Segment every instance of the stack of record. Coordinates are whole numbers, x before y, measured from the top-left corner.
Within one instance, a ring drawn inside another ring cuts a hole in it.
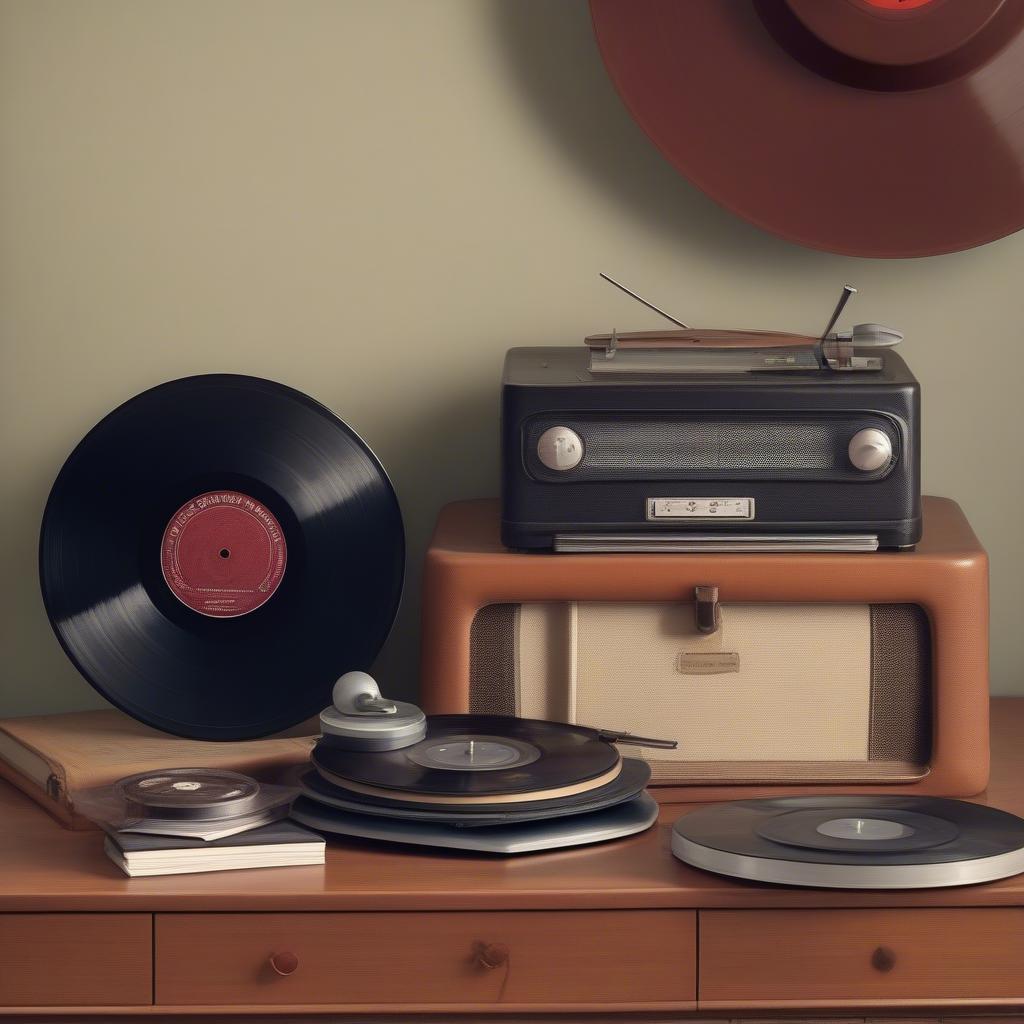
[[[321,832],[386,841],[505,854],[521,853],[593,843],[641,832],[657,820],[658,806],[644,791],[651,774],[646,762],[621,756],[609,734],[578,726],[492,715],[425,716],[414,705],[382,699],[374,681],[363,673],[348,673],[335,687],[334,704],[321,715],[322,738],[312,752],[312,766],[300,778],[301,795],[292,807],[292,818]]]

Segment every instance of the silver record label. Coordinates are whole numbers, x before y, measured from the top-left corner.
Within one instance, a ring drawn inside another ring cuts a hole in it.
[[[540,750],[527,742],[506,737],[465,735],[445,737],[441,739],[424,741],[409,749],[406,754],[414,763],[426,768],[456,771],[484,771],[515,768],[530,764],[538,760],[541,755]]]
[[[915,834],[915,828],[899,822],[875,818],[845,817],[830,819],[817,825],[815,830],[821,835],[833,838],[871,842],[907,838]]]

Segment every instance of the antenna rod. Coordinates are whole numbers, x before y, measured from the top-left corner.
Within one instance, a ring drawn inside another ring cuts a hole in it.
[[[838,301],[831,317],[822,335],[820,340],[824,342],[835,325],[851,296],[857,292],[856,288],[848,285],[844,285],[842,293]]]
[[[676,318],[658,307],[619,282],[600,271],[599,276],[648,308],[662,316],[679,327],[685,329],[689,329],[689,325]]]

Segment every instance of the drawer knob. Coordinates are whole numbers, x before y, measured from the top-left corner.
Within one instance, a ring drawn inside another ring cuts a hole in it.
[[[478,965],[486,969],[496,969],[507,964],[510,956],[509,948],[505,944],[478,942],[474,948],[475,958]]]
[[[288,951],[275,953],[269,958],[270,965],[275,972],[282,976],[288,976],[296,972],[299,966],[299,958],[294,953]]]
[[[896,961],[896,954],[891,948],[884,946],[879,946],[874,951],[871,958],[871,965],[880,972],[884,973],[888,973],[895,967]]]

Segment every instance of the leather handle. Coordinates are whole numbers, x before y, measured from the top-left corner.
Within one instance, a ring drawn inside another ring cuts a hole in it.
[[[719,604],[719,591],[717,586],[696,586],[695,591],[695,607],[696,627],[701,634],[713,634],[721,627],[721,610]]]
[[[477,942],[474,947],[474,955],[476,963],[481,967],[490,970],[496,969],[507,964],[510,958],[510,951],[507,945],[500,943]]]
[[[674,348],[699,349],[740,349],[744,350],[774,348],[799,349],[815,349],[820,343],[819,339],[810,336],[768,331],[692,329],[680,330],[632,332],[615,333],[616,347],[623,348],[656,349]],[[585,344],[591,349],[605,349],[610,345],[612,334],[598,334],[585,337]]]
[[[871,958],[871,964],[874,969],[882,973],[887,973],[894,969],[896,962],[896,954],[891,948],[884,946],[879,946],[873,952]]]
[[[282,951],[272,954],[269,958],[269,963],[272,969],[280,976],[288,976],[295,973],[299,966],[299,959],[297,955],[289,951]]]

